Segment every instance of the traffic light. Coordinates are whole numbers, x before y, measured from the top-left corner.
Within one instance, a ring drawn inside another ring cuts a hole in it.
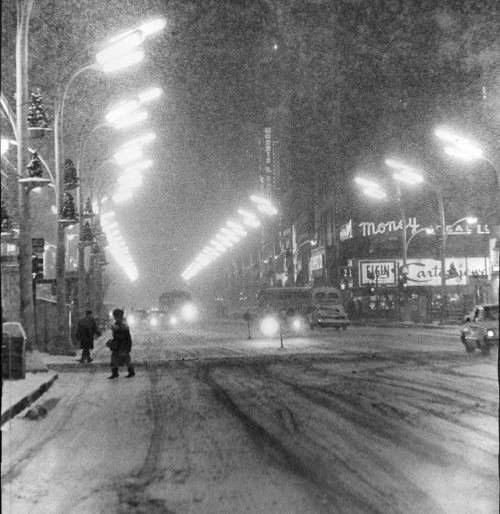
[[[374,283],[370,283],[367,287],[367,292],[369,296],[373,296],[375,293],[375,285]]]
[[[33,255],[32,258],[32,275],[33,279],[43,279],[43,267],[44,263],[43,259],[43,255]]]
[[[408,287],[407,275],[405,274],[401,274],[399,277],[398,282],[399,290],[402,291],[406,291]]]

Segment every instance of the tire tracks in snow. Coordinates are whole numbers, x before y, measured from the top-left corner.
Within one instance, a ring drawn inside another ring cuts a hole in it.
[[[436,506],[424,492],[399,473],[399,469],[387,459],[387,455],[371,448],[369,442],[365,442],[362,437],[353,438],[353,431],[364,431],[368,435],[375,427],[378,431],[377,437],[384,437],[389,441],[389,434],[384,433],[384,421],[366,425],[370,412],[360,412],[359,406],[352,404],[354,398],[346,399],[340,395],[328,396],[331,391],[315,390],[289,381],[273,374],[263,363],[246,364],[244,370],[236,369],[236,377],[230,377],[230,386],[224,386],[214,375],[218,370],[209,367],[205,369],[204,379],[212,387],[215,397],[231,412],[240,419],[249,433],[259,442],[261,446],[289,469],[307,479],[313,486],[318,487],[328,496],[335,512],[396,512],[402,508],[407,512],[420,512],[422,508],[436,512]],[[390,485],[388,489],[377,488],[368,472],[359,468],[368,458],[371,468],[386,476],[381,484]],[[307,411],[314,413],[319,406],[324,414],[309,423]],[[400,435],[399,442],[404,445],[404,434]],[[284,403],[283,398],[287,398],[289,405]],[[434,455],[429,449],[428,456]],[[404,498],[399,497],[404,490]]]

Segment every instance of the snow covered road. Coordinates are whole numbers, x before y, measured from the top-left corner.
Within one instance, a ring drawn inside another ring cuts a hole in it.
[[[211,325],[173,333],[136,332],[133,352],[138,374],[133,380],[106,381],[108,353],[97,348],[95,366],[58,365],[59,380],[37,403],[47,405],[50,415],[35,422],[19,417],[3,427],[2,511],[9,513],[261,513],[492,513],[498,511],[498,408],[497,349],[488,357],[465,354],[454,329],[403,329],[352,327],[346,332],[322,331],[302,338],[286,339],[282,350],[278,340],[246,339],[245,326]]]

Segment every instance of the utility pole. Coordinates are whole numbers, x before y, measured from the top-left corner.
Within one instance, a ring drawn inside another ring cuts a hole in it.
[[[17,5],[16,59],[16,106],[17,128],[17,156],[18,174],[21,178],[25,177],[28,160],[28,150],[27,135],[28,131],[27,118],[28,88],[28,44],[29,20],[34,0],[18,0]],[[32,345],[35,340],[34,306],[32,288],[32,252],[30,203],[29,194],[30,189],[23,184],[19,182],[18,191],[19,219],[19,275],[20,297],[20,311],[21,321],[27,336],[28,345]]]

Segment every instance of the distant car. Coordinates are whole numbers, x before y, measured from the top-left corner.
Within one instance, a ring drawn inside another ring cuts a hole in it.
[[[164,310],[153,309],[148,312],[147,318],[149,323],[149,326],[153,328],[162,327],[167,324],[166,313]]]
[[[130,327],[138,327],[147,323],[148,313],[146,310],[133,310],[133,311],[126,313],[126,318],[128,323]]]
[[[460,329],[461,335],[461,341],[464,345],[467,353],[473,353],[477,349],[481,350],[483,355],[488,355],[492,346],[498,345],[499,339],[499,304],[482,304],[476,305],[470,313],[466,315],[464,319],[465,323]]]

